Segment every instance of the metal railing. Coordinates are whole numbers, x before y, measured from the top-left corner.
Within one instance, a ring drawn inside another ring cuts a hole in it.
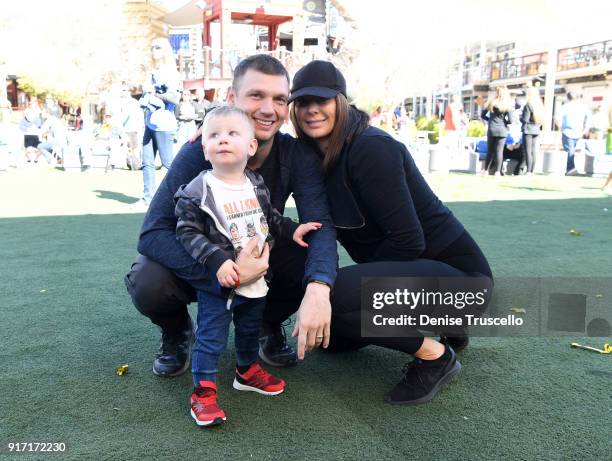
[[[545,74],[548,56],[548,52],[541,53],[495,61],[491,63],[490,76],[490,81],[508,79],[541,74]]]
[[[463,73],[462,84],[464,86],[485,81],[486,82],[488,80],[490,72],[490,64],[485,66],[474,66],[464,69]]]
[[[253,53],[252,49],[239,48],[233,49],[222,49],[205,46],[203,49],[203,75],[199,78],[224,79],[231,79],[233,76],[233,71],[240,61]],[[285,47],[280,47],[279,49],[268,51],[257,51],[257,53],[268,54],[280,60],[287,67],[293,53],[287,51]]]
[[[612,40],[608,40],[579,46],[570,48],[566,48],[558,50],[558,58],[557,71],[565,71],[579,68],[592,67],[607,63],[612,62]]]

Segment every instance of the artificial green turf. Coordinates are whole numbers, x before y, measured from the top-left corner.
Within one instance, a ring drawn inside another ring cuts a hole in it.
[[[151,374],[151,362],[160,335],[133,307],[121,281],[135,254],[135,244],[142,215],[88,215],[80,216],[0,219],[0,277],[2,288],[0,399],[0,454],[8,442],[51,441],[67,443],[66,459],[446,459],[610,459],[611,357],[568,348],[571,338],[475,338],[461,357],[464,368],[461,378],[438,395],[430,404],[413,407],[390,406],[382,402],[382,394],[397,382],[406,357],[399,353],[372,347],[352,353],[334,355],[316,351],[295,368],[274,370],[289,383],[285,394],[271,398],[231,390],[233,345],[221,362],[220,399],[229,417],[225,426],[200,430],[189,417],[187,401],[191,390],[191,374],[164,380]],[[609,198],[450,203],[451,207],[481,245],[497,276],[612,276],[610,249],[611,214]],[[114,373],[115,366],[129,363],[129,372],[121,378]],[[569,235],[571,227],[585,232],[580,238]],[[47,459],[41,454],[13,459]],[[601,346],[603,340],[582,340]]]

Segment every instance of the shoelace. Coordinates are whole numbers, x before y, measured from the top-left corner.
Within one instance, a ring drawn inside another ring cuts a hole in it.
[[[209,406],[217,403],[217,395],[215,389],[205,388],[196,388],[195,392],[197,399],[194,406],[198,410],[203,411],[205,408],[205,406]]]
[[[261,386],[263,386],[269,383],[271,375],[265,371],[265,370],[260,367],[258,367],[255,372],[251,377],[249,380]]]
[[[408,382],[408,377],[409,371],[414,370],[414,373],[418,379],[421,384],[423,383],[419,373],[420,367],[422,360],[415,358],[414,360],[405,364],[402,368],[403,377],[402,377],[401,381],[407,384],[412,384]]]

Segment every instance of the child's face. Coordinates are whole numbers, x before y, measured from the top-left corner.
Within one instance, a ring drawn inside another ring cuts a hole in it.
[[[207,123],[205,132],[203,133],[202,142],[204,147],[205,157],[212,165],[214,169],[222,169],[226,171],[240,171],[245,168],[248,158],[254,155],[257,148],[257,142],[253,137],[253,129],[245,119],[237,115],[231,114],[213,118]]]

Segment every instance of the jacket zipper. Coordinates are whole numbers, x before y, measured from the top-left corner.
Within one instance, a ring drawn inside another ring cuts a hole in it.
[[[236,289],[232,289],[228,298],[226,305],[226,309],[229,311],[231,308],[232,303],[235,296]]]

